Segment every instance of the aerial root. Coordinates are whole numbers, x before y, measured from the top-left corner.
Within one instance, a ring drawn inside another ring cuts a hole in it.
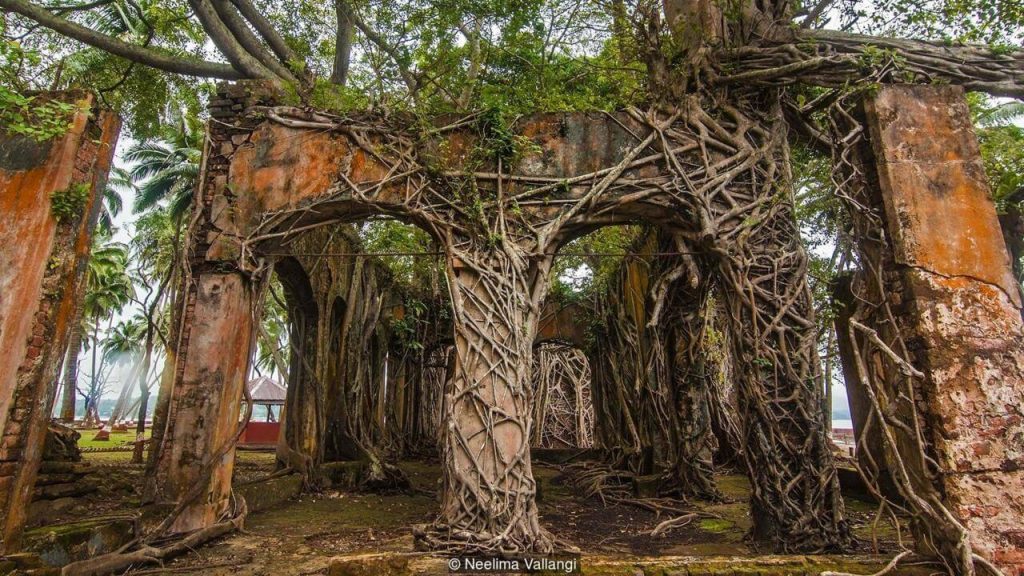
[[[143,544],[136,550],[128,552],[120,551],[105,554],[66,565],[61,569],[61,576],[102,576],[123,570],[135,565],[158,563],[194,549],[199,546],[235,531],[240,531],[248,514],[247,507],[243,498],[238,497],[239,511],[234,517],[188,534],[179,536],[161,546]]]
[[[665,534],[673,529],[687,525],[697,518],[698,514],[694,513],[691,513],[666,520],[658,524],[651,532],[651,536],[659,536]]]
[[[517,539],[507,532],[496,536],[475,533],[463,530],[453,530],[435,524],[413,526],[414,543],[417,549],[446,553],[492,555],[502,557],[516,557],[526,555],[537,555],[544,556],[564,552],[579,552],[576,548],[569,543],[554,536],[544,529],[539,530],[539,535],[534,535],[522,530],[517,531],[521,536]]]

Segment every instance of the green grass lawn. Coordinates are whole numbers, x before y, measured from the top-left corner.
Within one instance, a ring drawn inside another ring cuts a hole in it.
[[[77,431],[82,435],[78,442],[78,446],[83,449],[88,448],[113,448],[128,445],[135,440],[135,431],[131,430],[128,432],[111,432],[109,441],[97,441],[93,439],[98,431],[97,429],[82,429]],[[150,430],[147,429],[145,435],[147,439],[150,435]]]

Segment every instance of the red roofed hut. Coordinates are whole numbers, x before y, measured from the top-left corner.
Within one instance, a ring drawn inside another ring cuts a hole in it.
[[[272,447],[276,445],[280,431],[280,416],[284,406],[287,392],[286,386],[266,376],[260,376],[249,381],[248,388],[254,406],[253,417],[243,431],[239,439],[239,445],[252,448],[259,447]],[[257,417],[262,416],[262,420]]]

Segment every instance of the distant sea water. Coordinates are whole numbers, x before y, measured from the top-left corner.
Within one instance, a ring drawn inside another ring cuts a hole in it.
[[[848,419],[832,419],[832,429],[853,429],[852,420]]]

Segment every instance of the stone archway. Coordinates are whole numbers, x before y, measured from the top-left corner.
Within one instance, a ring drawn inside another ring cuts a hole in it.
[[[492,165],[466,172],[475,150],[488,149],[490,136],[459,125],[439,126],[426,141],[418,142],[382,117],[369,124],[273,106],[273,97],[250,88],[239,113],[214,111],[223,120],[211,126],[198,221],[192,232],[191,290],[182,304],[181,338],[184,343],[224,328],[198,322],[207,313],[202,287],[209,282],[226,284],[217,294],[220,307],[238,313],[251,307],[253,289],[264,280],[267,255],[289,238],[332,222],[355,221],[379,214],[413,223],[427,230],[444,250],[454,313],[454,361],[447,402],[449,423],[444,444],[445,479],[441,517],[423,538],[431,545],[487,550],[497,547],[546,552],[551,542],[537,521],[527,433],[532,404],[527,380],[533,347],[553,255],[566,240],[595,227],[639,220],[660,223],[702,242],[721,262],[719,274],[737,295],[736,330],[748,333],[747,348],[788,351],[790,361],[783,373],[770,372],[744,357],[745,391],[753,406],[774,408],[746,428],[759,438],[789,439],[782,446],[804,446],[795,452],[779,451],[780,443],[754,442],[764,461],[782,457],[786,463],[756,477],[764,538],[783,548],[814,548],[843,539],[841,514],[822,431],[811,413],[799,405],[813,406],[811,324],[785,316],[763,343],[753,335],[778,314],[769,295],[748,294],[749,281],[771,273],[790,307],[807,305],[801,255],[786,202],[767,202],[784,191],[771,176],[785,144],[765,133],[757,146],[748,132],[735,139],[736,152],[721,151],[704,160],[686,122],[720,122],[688,100],[690,112],[630,111],[613,115],[549,114],[526,119],[517,129],[536,146],[512,166],[496,151]],[[204,410],[230,410],[236,378],[229,370],[212,396],[209,386],[186,376],[211,370],[224,359],[199,357],[197,351],[184,349],[178,353],[171,413],[195,411],[188,398],[202,395]],[[180,439],[173,436],[159,450],[154,478],[166,494],[182,496],[182,487],[203,481],[196,473],[180,473]],[[179,522],[178,529],[201,526],[223,511],[227,487],[221,482]],[[231,435],[226,421],[216,430],[195,430],[186,441],[192,454],[224,459],[219,446]],[[749,129],[728,117],[718,125],[721,135]],[[788,256],[768,263],[759,254],[776,249]],[[794,501],[815,503],[797,508],[774,504]],[[740,186],[746,192],[722,192],[726,186]],[[786,527],[797,524],[806,527],[795,533]],[[799,398],[780,403],[771,398]]]
[[[593,444],[594,412],[591,392],[591,379],[588,358],[581,348],[554,340],[541,340],[535,347],[532,379],[535,407],[532,424],[531,445],[535,448],[590,448]]]
[[[379,118],[370,123],[280,107],[256,91],[234,120],[212,128],[201,215],[193,232],[193,290],[182,304],[184,343],[216,327],[188,320],[215,312],[202,287],[223,282],[218,310],[244,311],[248,301],[246,283],[259,282],[265,268],[261,257],[286,238],[331,222],[359,220],[376,214],[404,220],[425,228],[444,250],[454,312],[454,362],[448,389],[442,515],[420,538],[429,546],[485,551],[500,547],[521,551],[548,551],[551,542],[537,520],[528,441],[531,400],[522,364],[530,361],[552,258],[565,241],[594,227],[642,220],[665,226],[708,256],[703,271],[720,289],[731,339],[748,472],[755,487],[752,505],[756,537],[769,547],[785,551],[841,547],[848,538],[821,417],[814,316],[805,278],[808,259],[801,248],[789,198],[784,131],[751,128],[780,125],[781,114],[760,104],[722,114],[691,98],[674,111],[628,112],[613,116],[542,115],[525,120],[517,129],[536,146],[509,167],[499,154],[491,166],[465,164],[488,138],[459,124],[440,126],[422,141]],[[711,125],[730,144],[705,154],[688,133]],[[190,413],[189,398],[210,385],[179,376],[174,386],[177,406]],[[188,350],[179,354],[177,374],[188,374],[217,359],[204,360]],[[219,430],[191,436],[202,446],[192,453],[218,456]],[[225,385],[206,405],[228,406],[236,389]],[[226,502],[222,484],[198,508],[212,510]],[[183,479],[159,476],[158,483],[171,488]],[[189,522],[200,526],[209,515],[189,514]],[[981,534],[999,533],[1000,528],[979,523]],[[755,118],[750,124],[734,121],[745,114]]]
[[[220,121],[211,125],[184,280],[177,308],[158,422],[161,444],[154,449],[150,477],[157,496],[181,504],[175,527],[182,531],[207,526],[226,515],[237,412],[258,312],[254,304],[276,243],[326,223],[385,215],[422,225],[443,247],[457,315],[445,495],[442,516],[425,539],[434,546],[546,551],[550,542],[536,518],[524,422],[528,422],[528,395],[518,368],[530,359],[551,258],[567,238],[598,226],[644,219],[671,227],[710,256],[713,276],[722,286],[735,353],[741,402],[747,415],[745,445],[755,486],[755,533],[766,543],[782,550],[817,549],[845,543],[845,530],[817,411],[814,322],[805,285],[806,258],[799,246],[788,191],[782,112],[760,98],[722,112],[694,95],[673,108],[605,115],[539,115],[516,127],[537,146],[510,165],[495,151],[494,165],[468,165],[471,150],[488,149],[487,137],[457,123],[413,134],[386,118],[361,120],[275,106],[273,94],[234,86],[213,112]],[[925,519],[914,527],[924,540],[936,536],[941,557],[969,566],[972,547],[1004,566],[1019,565],[1024,463],[1014,440],[1022,427],[1021,307],[987,191],[960,89],[949,87],[886,87],[867,97],[867,140],[857,123],[839,169],[852,169],[846,200],[860,227],[861,255],[869,273],[854,288],[871,306],[849,324],[855,370],[866,384],[874,413],[909,415],[916,431],[905,437],[886,429],[885,451],[894,461],[911,462],[915,475],[890,469],[899,489],[926,497],[914,502]],[[21,504],[37,463],[31,441],[43,420],[41,375],[52,369],[46,339],[72,301],[61,298],[58,306],[42,304],[31,331],[13,330],[14,346],[25,351],[17,381],[0,389],[4,436],[3,481],[14,488],[4,495],[5,546],[16,542]],[[62,181],[96,186],[105,169],[97,154],[88,169]],[[716,144],[711,153],[700,149],[699,129],[712,127]],[[484,468],[469,457],[491,439]],[[993,511],[985,498],[1009,494],[1008,505]],[[76,116],[77,144],[88,120]],[[65,266],[60,276],[77,280],[77,273]],[[40,262],[23,262],[39,278]],[[471,489],[498,477],[483,493]],[[5,222],[8,238],[21,230]],[[926,139],[915,126],[930,126]]]

